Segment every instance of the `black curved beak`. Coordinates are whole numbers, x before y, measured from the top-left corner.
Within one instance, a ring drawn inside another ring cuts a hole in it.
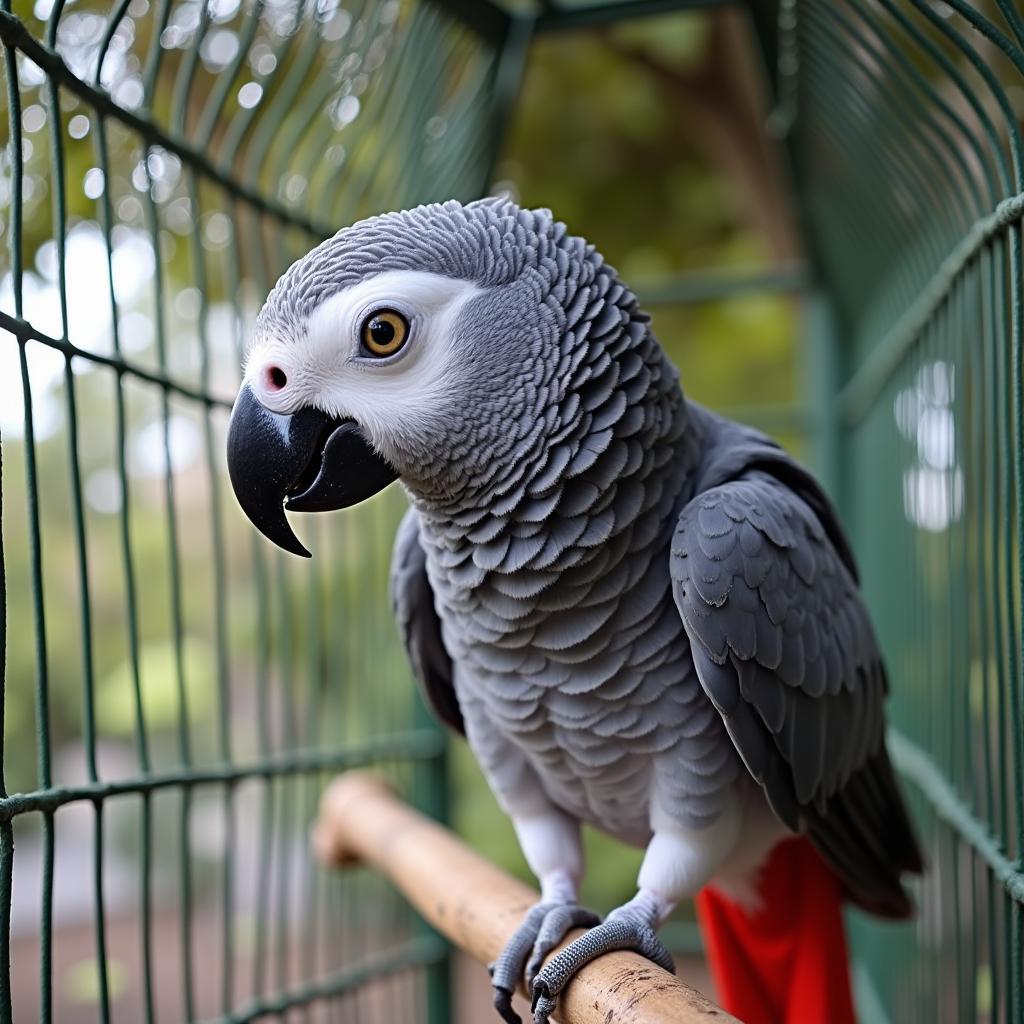
[[[233,408],[227,436],[227,460],[230,479],[236,498],[249,520],[269,539],[292,554],[311,557],[290,527],[284,511],[315,512],[346,508],[370,497],[395,480],[398,474],[371,446],[357,423],[349,419],[336,419],[317,409],[304,408],[288,416],[272,412],[258,401],[247,384],[240,391]]]

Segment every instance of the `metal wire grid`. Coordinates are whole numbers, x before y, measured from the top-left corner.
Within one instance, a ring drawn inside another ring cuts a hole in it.
[[[0,1020],[13,1019],[13,984],[38,971],[37,1016],[55,1020],[54,963],[69,974],[54,928],[54,879],[85,859],[92,904],[91,981],[98,1019],[247,1021],[301,1007],[305,1019],[448,1019],[445,946],[372,878],[326,879],[305,858],[305,830],[328,772],[369,761],[388,769],[416,800],[444,816],[444,745],[413,704],[384,595],[389,545],[401,503],[386,497],[329,530],[313,523],[318,565],[300,572],[236,523],[222,478],[223,436],[242,346],[260,299],[284,266],[342,223],[379,208],[480,193],[496,138],[496,52],[460,22],[427,3],[218,3],[122,0],[113,8],[57,1],[18,13],[2,0],[0,30],[6,65],[7,288],[0,310],[0,343],[16,349],[24,406],[23,428],[3,440],[6,592],[31,593],[31,618],[14,601],[3,634],[11,686],[24,695],[34,674],[34,721],[9,722],[3,761],[20,793],[0,795]],[[18,893],[37,891],[38,943],[12,957],[11,904],[15,876]],[[114,1011],[112,969],[118,958],[137,965],[139,988]],[[118,833],[133,835],[139,874],[126,897],[126,863],[112,864]],[[112,940],[111,903],[134,904],[139,932]],[[81,758],[54,764],[57,740],[81,735]],[[90,491],[98,463],[111,467],[99,512]],[[108,722],[110,706],[128,708],[127,740]],[[38,247],[52,265],[49,284],[45,272],[25,264]],[[134,262],[139,289],[126,298],[120,283]],[[373,990],[372,979],[398,975],[408,980]],[[60,368],[42,387],[47,352]],[[44,327],[40,299],[60,312]],[[103,287],[85,293],[70,270]],[[92,814],[84,850],[81,813]],[[52,483],[62,461],[66,490]],[[174,893],[178,909],[160,915]]]
[[[1022,493],[1022,218],[1024,211],[1019,97],[1024,73],[1024,16],[1010,0],[975,6],[960,0],[853,0],[825,3],[782,4],[783,91],[793,104],[790,142],[821,276],[834,310],[837,331],[831,387],[838,488],[863,566],[866,586],[893,678],[893,754],[909,785],[928,850],[929,872],[919,892],[920,915],[911,931],[858,921],[855,946],[865,972],[866,1017],[904,1021],[1021,1020],[1024,1016],[1022,922],[1024,831],[1021,696]]]

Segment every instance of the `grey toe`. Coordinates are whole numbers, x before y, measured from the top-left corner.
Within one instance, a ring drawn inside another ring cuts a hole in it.
[[[546,915],[535,940],[530,958],[525,970],[527,989],[532,989],[532,982],[548,953],[560,943],[568,932],[576,927],[591,927],[600,923],[600,917],[590,910],[574,905],[567,905],[556,908]]]
[[[674,963],[670,953],[649,925],[629,914],[611,915],[604,923],[596,926],[562,950],[540,969],[533,981],[532,990],[535,1024],[545,1024],[558,995],[581,968],[607,952],[628,949],[639,953],[657,965],[669,971],[674,971]]]
[[[523,968],[545,916],[554,908],[551,904],[538,903],[532,907],[497,959],[491,965],[491,976],[493,987],[512,993],[523,974]]]
[[[528,984],[545,956],[557,945],[571,928],[595,923],[600,920],[595,914],[573,904],[541,903],[532,906],[526,916],[496,960],[489,967],[494,994],[494,1005],[502,1019],[509,1024],[520,1024],[520,1018],[512,1007],[512,996],[520,979],[527,978]],[[546,1022],[550,1007],[541,1019]]]

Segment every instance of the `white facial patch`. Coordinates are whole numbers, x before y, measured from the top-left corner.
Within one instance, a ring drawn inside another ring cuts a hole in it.
[[[246,379],[262,403],[275,412],[289,413],[310,404],[337,416],[354,418],[373,441],[385,450],[398,422],[404,431],[415,430],[416,423],[434,414],[456,380],[459,364],[451,342],[451,330],[464,304],[482,291],[475,283],[422,271],[388,271],[366,279],[326,300],[309,317],[305,337],[263,338],[256,343],[247,358]],[[369,355],[360,344],[361,329],[368,316],[381,309],[395,309],[409,321],[409,337],[400,353],[382,360]],[[287,378],[287,385],[272,394],[265,386],[265,367],[278,365]]]

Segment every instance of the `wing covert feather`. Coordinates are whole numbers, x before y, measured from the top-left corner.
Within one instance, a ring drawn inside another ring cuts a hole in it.
[[[819,492],[814,503],[766,470],[753,469],[696,495],[682,510],[673,540],[670,565],[675,599],[688,636],[700,682],[723,718],[732,741],[780,819],[794,831],[806,831],[845,882],[849,895],[871,910],[896,917],[909,912],[910,903],[900,883],[900,871],[920,869],[919,854],[884,746],[886,673],[845,545],[839,552],[831,539],[836,523],[826,532],[818,515],[828,504]]]
[[[452,661],[443,641],[441,626],[434,604],[434,597],[426,570],[426,556],[419,541],[419,521],[416,511],[410,507],[403,518],[396,535],[393,551],[390,582],[391,603],[415,678],[432,712],[445,724],[464,735],[465,731],[463,718],[454,687]]]

